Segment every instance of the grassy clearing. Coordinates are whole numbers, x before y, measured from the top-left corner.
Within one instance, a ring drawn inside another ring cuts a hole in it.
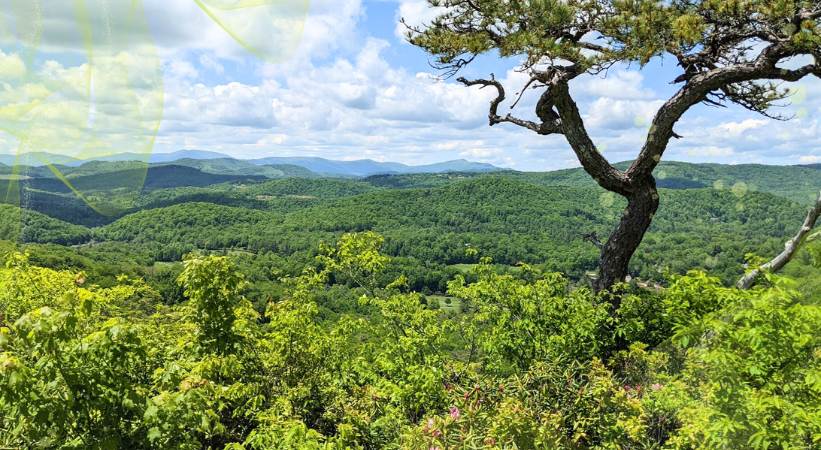
[[[462,312],[462,304],[461,300],[455,297],[444,295],[435,294],[433,295],[427,295],[425,296],[429,305],[433,303],[438,303],[440,309],[444,311],[449,313],[453,313],[457,314]]]
[[[454,264],[447,266],[457,270],[462,273],[466,274],[471,272],[480,264],[459,263],[461,264]],[[493,266],[496,271],[500,273],[511,272],[518,272],[522,270],[522,268],[518,266],[505,265],[501,264],[494,264]]]

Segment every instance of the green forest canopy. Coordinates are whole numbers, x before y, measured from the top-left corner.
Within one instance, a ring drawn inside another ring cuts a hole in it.
[[[313,448],[700,448],[812,448],[821,438],[818,344],[821,316],[818,302],[790,288],[784,279],[772,277],[758,289],[746,291],[723,287],[719,280],[697,271],[670,278],[666,289],[622,288],[623,303],[616,315],[587,288],[573,288],[563,276],[529,267],[501,276],[485,259],[468,275],[449,282],[446,301],[460,308],[443,308],[438,299],[410,291],[403,276],[383,282],[395,262],[381,253],[382,237],[368,232],[343,235],[335,245],[322,245],[315,260],[296,276],[282,278],[280,290],[256,308],[247,298],[249,284],[234,262],[237,257],[189,255],[175,281],[185,301],[175,304],[145,280],[121,276],[112,287],[100,288],[86,274],[37,267],[23,254],[10,252],[0,273],[0,311],[0,445],[5,447],[298,449]]]

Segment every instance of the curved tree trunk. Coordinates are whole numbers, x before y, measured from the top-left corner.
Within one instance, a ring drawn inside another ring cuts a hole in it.
[[[627,196],[628,204],[623,213],[619,223],[602,248],[599,264],[599,278],[595,284],[596,291],[608,290],[616,283],[623,281],[628,273],[628,266],[632,256],[640,244],[659,206],[659,197],[654,178],[650,176],[640,182],[636,182],[633,186],[632,192]],[[614,299],[614,306],[618,307],[618,299]]]

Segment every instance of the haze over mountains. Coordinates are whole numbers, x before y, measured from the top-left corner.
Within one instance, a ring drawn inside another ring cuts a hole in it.
[[[24,154],[17,161],[16,168],[14,155],[0,155],[0,188],[13,180],[19,180],[22,189],[35,197],[57,194],[72,197],[71,190],[76,188],[86,194],[120,188],[149,192],[157,189],[181,187],[203,187],[221,183],[257,183],[271,179],[294,178],[364,178],[370,184],[395,188],[416,187],[434,187],[451,181],[453,173],[463,177],[474,177],[492,173],[500,173],[532,183],[549,186],[567,186],[599,188],[583,169],[577,168],[545,172],[519,172],[487,164],[461,160],[415,166],[392,162],[379,162],[371,160],[342,161],[313,157],[270,157],[252,160],[235,159],[219,153],[197,150],[183,150],[172,153],[151,154],[148,166],[144,160],[146,155],[123,153],[89,161],[64,156],[39,153]],[[787,166],[702,164],[665,161],[655,171],[658,187],[670,189],[688,189],[711,188],[719,190],[731,190],[740,196],[749,191],[767,192],[800,204],[808,204],[813,201],[821,185],[821,164]],[[617,166],[625,170],[630,163],[621,162]],[[67,186],[64,181],[70,179],[72,186]],[[45,162],[51,162],[55,167],[48,167]]]
[[[424,165],[410,165],[393,162],[381,162],[368,159],[354,160],[333,160],[317,157],[267,157],[255,159],[237,159],[221,153],[199,150],[182,150],[170,153],[154,153],[149,155],[133,153],[122,153],[85,159],[39,152],[23,154],[18,158],[14,155],[0,155],[0,163],[8,166],[16,164],[25,166],[40,167],[50,164],[54,164],[75,167],[93,161],[117,162],[140,161],[156,164],[166,164],[171,163],[199,168],[205,172],[225,174],[227,170],[232,174],[255,175],[268,176],[270,171],[265,169],[254,169],[260,166],[280,166],[301,167],[317,175],[359,177],[381,174],[440,173],[457,171],[462,172],[490,172],[504,169],[489,164],[469,161],[462,159]],[[208,168],[218,166],[216,173]],[[274,177],[283,175],[274,173]]]
[[[37,152],[20,155],[0,155],[0,180],[16,172],[24,178],[57,178],[47,164],[55,164],[61,173],[68,178],[106,174],[114,178],[120,173],[128,178],[145,171],[148,162],[148,178],[154,180],[175,170],[159,170],[160,166],[181,166],[202,172],[204,180],[192,181],[194,186],[211,184],[218,179],[207,175],[231,176],[237,179],[245,178],[249,180],[285,178],[352,177],[392,176],[390,183],[401,183],[401,175],[459,173],[475,175],[513,170],[463,159],[424,165],[410,165],[394,162],[381,162],[368,159],[354,160],[337,160],[308,156],[267,157],[254,159],[239,159],[217,152],[187,149],[169,153],[140,154],[134,153],[122,153],[87,159]],[[662,162],[655,173],[659,187],[676,189],[709,187],[772,192],[802,203],[821,185],[821,163],[791,166],[775,166],[752,164],[727,165],[699,163]],[[537,177],[541,183],[552,185],[596,185],[580,167],[546,172],[524,172],[521,176]],[[176,172],[185,172],[190,182],[195,172],[177,168]],[[625,170],[629,162],[615,164]],[[11,168],[14,164],[22,167],[17,172]]]

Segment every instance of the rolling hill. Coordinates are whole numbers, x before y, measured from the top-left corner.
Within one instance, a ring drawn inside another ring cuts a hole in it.
[[[83,162],[79,159],[68,156],[43,152],[30,152],[18,155],[0,154],[0,163],[9,166],[16,165],[39,166],[43,166],[51,164],[64,165],[78,165]]]
[[[289,164],[303,167],[319,174],[334,176],[364,177],[369,175],[393,173],[438,173],[454,171],[487,172],[496,171],[502,169],[489,164],[472,162],[464,160],[456,160],[433,164],[413,166],[392,162],[379,162],[367,159],[351,161],[340,161],[314,157],[269,157],[250,161],[256,164]]]
[[[74,177],[70,179],[72,187],[81,192],[110,191],[120,189],[139,189],[146,191],[183,186],[206,186],[219,183],[247,181],[263,181],[265,177],[254,175],[221,175],[203,172],[197,169],[184,166],[168,165],[143,168],[134,168]],[[71,193],[72,189],[59,179],[53,178],[32,178],[21,183],[30,188],[55,193]]]
[[[85,227],[68,223],[37,212],[20,208],[12,205],[0,204],[0,240],[18,241],[40,243],[51,243],[63,245],[70,245],[82,243],[91,239],[91,231]]]
[[[164,189],[144,193],[137,201],[133,211],[164,207],[193,202],[261,210],[284,212],[292,211],[312,205],[324,200],[356,195],[378,189],[367,183],[355,179],[307,178],[283,178],[239,186],[227,184],[216,185],[207,187],[191,187]]]
[[[7,189],[11,182],[23,188],[26,207],[72,223],[93,226],[111,222],[121,215],[142,209],[163,207],[190,202],[201,202],[252,209],[285,212],[293,212],[333,198],[350,197],[376,190],[395,190],[443,188],[468,182],[491,183],[499,177],[533,186],[578,188],[589,191],[594,201],[604,193],[581,168],[547,172],[521,172],[511,171],[377,174],[362,178],[319,178],[318,174],[297,165],[259,165],[248,161],[217,157],[210,159],[187,158],[170,163],[147,164],[133,161],[93,161],[74,166],[58,166],[74,188],[86,195],[92,194],[96,201],[114,205],[106,217],[91,209],[46,167],[28,167],[28,179],[13,181],[0,177],[0,189]],[[781,166],[694,164],[664,161],[655,172],[661,189],[686,190],[713,189],[727,193],[737,202],[742,201],[752,192],[764,192],[802,204],[809,203],[821,186],[821,171],[813,166]],[[330,170],[362,173],[382,169],[405,170],[440,170],[474,164],[467,162],[414,167],[370,161],[336,161],[308,158],[317,170]],[[13,173],[9,167],[0,167],[0,173]],[[16,205],[19,201],[12,198],[8,202]],[[141,196],[135,198],[138,188]]]
[[[259,176],[269,178],[300,177],[316,177],[317,175],[307,169],[300,166],[284,164],[276,165],[258,165],[247,161],[230,158],[196,159],[192,158],[183,158],[167,163],[171,165],[183,166],[195,168],[207,173],[223,175],[249,176]]]
[[[268,178],[255,175],[222,175],[206,173],[191,167],[170,165],[145,168],[136,168],[69,177],[70,186],[58,178],[31,178],[19,180],[0,179],[0,192],[21,192],[21,195],[4,196],[2,202],[17,205],[23,204],[27,209],[40,212],[55,218],[73,223],[92,226],[110,222],[132,206],[135,196],[141,193],[162,189],[185,187],[202,187],[222,183],[237,183],[260,182]],[[74,189],[89,199],[95,199],[93,208],[74,194]]]
[[[99,229],[99,236],[104,239],[155,246],[157,252],[173,259],[179,255],[168,253],[168,246],[177,246],[180,250],[242,248],[252,252],[273,251],[283,254],[312,251],[323,240],[327,241],[344,232],[374,230],[386,236],[386,250],[396,256],[441,264],[459,264],[473,261],[464,252],[468,244],[502,264],[532,263],[578,276],[595,267],[598,251],[581,237],[590,230],[605,236],[620,215],[621,200],[602,198],[597,191],[585,188],[560,186],[541,186],[503,176],[489,176],[469,179],[430,189],[378,189],[351,196],[319,199],[292,210],[258,211],[210,203],[187,203],[137,212]],[[729,279],[740,273],[745,253],[770,254],[778,249],[802,214],[799,206],[769,194],[750,192],[741,199],[731,192],[708,189],[664,190],[662,194],[662,207],[635,261],[636,273],[645,278],[661,277],[660,271],[667,269],[675,272],[694,267],[704,267]]]
[[[739,197],[753,191],[770,193],[803,204],[810,204],[816,197],[821,185],[821,167],[805,166],[730,165],[712,164],[698,164],[678,162],[662,162],[655,172],[658,187],[665,189],[691,189],[710,188],[732,192]],[[480,173],[453,172],[441,174],[395,174],[373,175],[363,179],[374,186],[390,188],[405,188],[442,186],[463,179],[482,177]],[[506,171],[502,172],[505,176],[545,186],[589,187],[604,192],[581,167],[547,172],[528,172]],[[624,170],[628,167],[628,163],[620,163],[616,165]]]
[[[363,178],[375,186],[395,188],[428,187],[440,186],[456,180],[493,172],[504,172],[532,183],[549,186],[597,187],[592,179],[580,168],[543,172],[519,172],[499,168],[489,164],[460,160],[415,166],[392,162],[380,162],[366,159],[350,161],[339,161],[316,157],[270,157],[248,160],[235,159],[220,153],[198,150],[181,150],[176,152],[147,154],[122,153],[99,158],[94,161],[81,161],[75,158],[39,153],[25,154],[21,160],[25,166],[16,170],[8,165],[15,163],[12,155],[0,155],[0,177],[17,173],[33,178],[56,178],[51,169],[42,166],[44,160],[55,163],[59,172],[71,179],[101,176],[107,172],[109,178],[119,178],[129,185],[133,177],[141,171],[146,159],[150,161],[148,190],[164,187],[185,186],[205,186],[231,180],[194,182],[163,182],[150,175],[156,168],[166,166],[181,166],[196,169],[205,174],[221,176],[254,177],[273,179],[291,177],[307,178],[325,176]],[[821,184],[821,164],[793,166],[698,164],[670,161],[663,161],[655,171],[658,187],[673,189],[695,189],[708,187],[726,190],[742,195],[748,191],[768,192],[802,204],[812,202]],[[66,191],[43,181],[43,190],[56,189]],[[629,162],[615,164],[622,169],[627,169]],[[135,171],[130,174],[123,172],[131,169]],[[190,175],[180,174],[186,179]],[[97,182],[82,180],[93,184]]]
[[[807,166],[776,166],[751,164],[735,165],[709,164],[697,164],[671,161],[667,162],[662,161],[654,172],[657,179],[657,185],[661,188],[683,189],[707,187],[730,191],[740,195],[750,191],[767,192],[803,204],[808,204],[814,201],[821,186],[821,171]],[[595,183],[583,169],[576,168],[551,172],[533,173],[520,173],[519,176],[537,184],[553,186],[557,185],[576,186],[595,186]],[[615,165],[621,169],[629,168],[629,163],[625,162]]]
[[[167,163],[181,159],[200,159],[204,160],[208,159],[229,158],[224,154],[215,152],[200,150],[183,149],[174,152],[166,153],[153,152],[149,154],[141,153],[120,153],[94,158],[101,161],[141,161],[151,163]]]

